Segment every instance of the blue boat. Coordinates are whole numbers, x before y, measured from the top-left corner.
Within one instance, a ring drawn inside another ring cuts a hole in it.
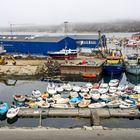
[[[124,67],[123,63],[115,64],[111,64],[105,63],[107,64],[104,64],[103,70],[105,74],[113,75],[122,74],[123,70],[124,72]]]
[[[8,111],[9,107],[7,103],[1,103],[0,106],[0,115],[3,115]]]
[[[103,69],[105,74],[114,75],[121,74],[124,70],[124,63],[122,57],[121,51],[119,49],[119,54],[113,50],[111,55],[107,57],[107,59],[105,63],[104,64]]]

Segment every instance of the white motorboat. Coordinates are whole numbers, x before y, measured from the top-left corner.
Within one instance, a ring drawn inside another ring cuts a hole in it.
[[[106,103],[104,102],[101,102],[97,103],[93,103],[88,105],[88,108],[102,108],[106,106]]]
[[[99,93],[103,94],[108,92],[109,88],[108,84],[106,83],[101,83],[101,84],[98,91],[99,91]]]
[[[72,88],[74,92],[79,92],[81,89],[81,87],[77,85],[73,85]]]
[[[119,85],[117,88],[118,91],[123,91],[127,88],[123,85]]]
[[[37,98],[41,97],[41,92],[38,90],[33,90],[32,93],[33,96]]]
[[[93,87],[92,83],[87,83],[85,86],[90,89]]]
[[[63,86],[58,85],[57,87],[56,85],[56,91],[59,93],[63,92],[64,90]]]
[[[117,87],[112,87],[114,86],[110,87],[109,88],[109,93],[115,93],[117,91]]]
[[[18,115],[19,111],[19,108],[10,108],[7,113],[6,116],[7,118],[11,119]]]
[[[85,87],[81,87],[81,92],[86,93],[90,92],[89,91],[89,88],[88,88],[84,86]]]
[[[78,93],[73,91],[70,92],[70,97],[77,97],[78,95]]]
[[[48,89],[46,89],[49,94],[52,95],[56,94],[57,93],[56,89],[56,85],[55,87],[54,83],[48,83],[47,88]]]
[[[112,79],[114,80],[110,80],[109,85],[111,87],[117,87],[119,84],[119,80],[117,79]]]
[[[102,99],[104,101],[109,101],[110,100],[110,96],[106,94],[102,94],[100,97],[100,99]]]
[[[92,94],[91,97],[94,101],[96,101],[100,99],[100,94],[98,93],[94,93],[96,94]]]
[[[68,83],[64,83],[63,86],[62,86],[65,91],[71,91],[72,90],[72,86]]]
[[[43,101],[38,101],[40,102],[35,102],[37,106],[38,104],[38,107],[43,108],[49,108],[50,107],[50,103]]]

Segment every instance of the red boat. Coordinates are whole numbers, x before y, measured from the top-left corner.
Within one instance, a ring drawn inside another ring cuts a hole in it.
[[[137,47],[137,42],[134,40],[129,40],[127,45],[125,46],[130,47]]]

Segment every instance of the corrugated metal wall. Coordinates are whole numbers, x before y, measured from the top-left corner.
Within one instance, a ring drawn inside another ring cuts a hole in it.
[[[58,51],[62,49],[67,45],[68,48],[72,49],[76,49],[76,41],[71,38],[67,37],[66,38],[58,42],[40,42],[26,41],[22,41],[24,42],[20,41],[19,42],[17,41],[1,41],[4,46],[4,49],[6,49],[7,53],[16,53],[20,54],[18,53],[27,54],[34,54],[47,55],[48,51]]]

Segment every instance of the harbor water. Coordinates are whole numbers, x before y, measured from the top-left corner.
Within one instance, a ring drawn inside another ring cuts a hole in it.
[[[12,80],[10,79],[0,80],[0,100],[4,102],[6,102],[10,105],[12,105],[13,99],[13,95],[17,94],[26,95],[31,95],[32,91],[36,89],[40,90],[42,92],[46,91],[46,88],[48,80],[47,79],[42,81],[43,80],[17,80],[13,78]],[[124,73],[121,75],[106,75],[104,74],[99,77],[96,79],[86,79],[73,76],[68,77],[64,79],[60,82],[68,81],[71,83],[69,84],[74,84],[83,85],[88,82],[96,83],[97,82],[101,83],[103,82],[107,83],[112,79],[118,79],[120,80],[120,84],[125,85],[132,85],[130,86],[136,85],[140,83],[140,76],[136,76],[129,74]],[[42,126],[47,127],[57,127],[57,128],[61,127],[66,128],[81,127],[85,125],[90,127],[90,119],[82,118],[43,118],[42,121]],[[0,128],[1,126],[20,127],[34,127],[39,126],[39,118],[14,118],[13,120],[9,120],[4,116],[0,116]],[[107,119],[101,120],[101,125],[105,126],[106,127],[112,127],[110,128],[117,127],[122,127],[126,128],[129,127],[133,127],[140,128],[140,122],[138,119],[134,120],[124,119],[120,119],[116,118],[118,119]],[[125,54],[129,54],[137,52],[138,50],[131,48],[121,47],[123,53]],[[119,37],[130,37],[131,33],[127,33],[125,34],[122,33],[118,34],[107,34],[107,36],[112,37],[114,36]],[[109,44],[109,47],[116,47],[112,45],[114,44]]]

